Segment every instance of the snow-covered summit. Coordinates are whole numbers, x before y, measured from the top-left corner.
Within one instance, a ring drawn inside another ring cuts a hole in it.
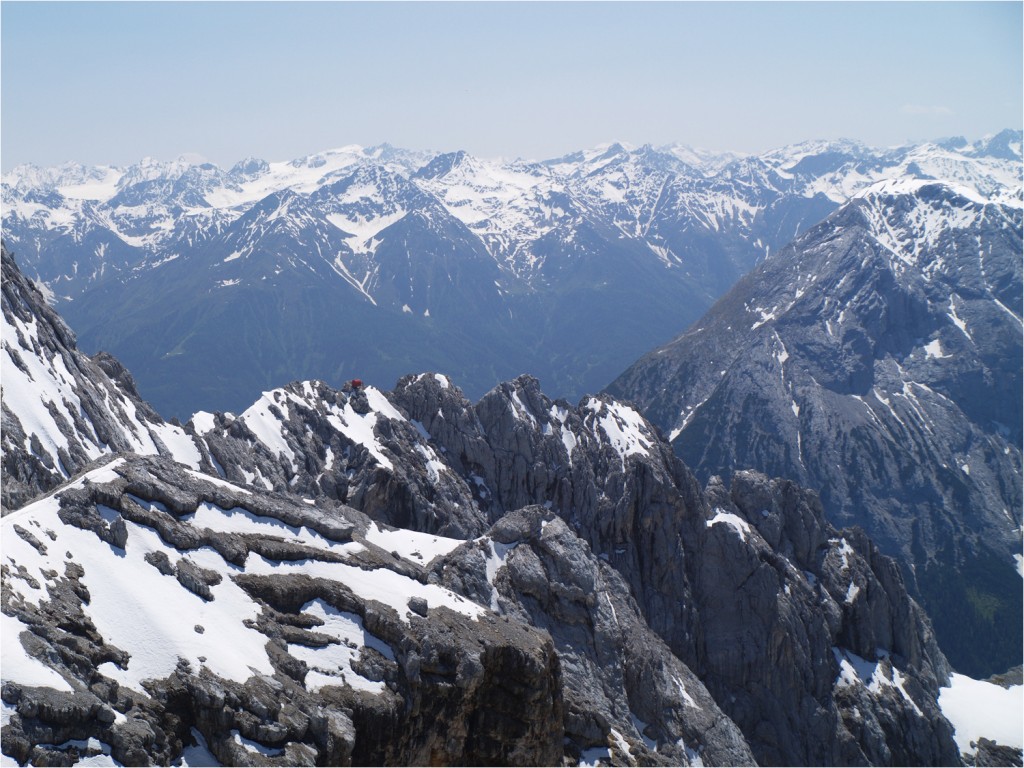
[[[886,178],[935,178],[966,184],[988,199],[1020,200],[1020,132],[1005,131],[972,144],[928,143],[877,150],[853,140],[807,141],[756,156],[716,153],[675,144],[657,148],[612,142],[542,163],[477,159],[464,152],[443,154],[403,151],[386,144],[370,147],[351,144],[288,161],[242,160],[228,171],[182,157],[168,162],[146,158],[128,168],[90,167],[71,163],[49,169],[21,165],[4,175],[5,230],[11,246],[31,236],[35,222],[44,222],[49,237],[102,225],[103,219],[119,223],[110,229],[129,246],[142,245],[151,253],[175,242],[174,221],[208,208],[219,212],[218,218],[232,218],[267,196],[288,188],[306,196],[364,167],[377,166],[404,177],[444,203],[454,215],[481,234],[495,258],[512,266],[542,257],[532,245],[558,223],[558,210],[570,210],[574,202],[592,208],[628,206],[631,230],[654,214],[655,191],[674,178],[697,175],[693,196],[727,195],[735,206],[762,209],[780,196],[824,196],[838,205],[863,188]],[[92,201],[98,209],[92,218],[73,201]]]
[[[739,467],[755,466],[818,489],[831,516],[860,524],[890,552],[899,553],[936,624],[938,638],[955,664],[1012,666],[1019,657],[1019,622],[1020,582],[1016,566],[1020,556],[1022,207],[987,194],[981,180],[996,180],[1009,166],[973,164],[969,157],[932,144],[909,151],[900,162],[907,168],[915,161],[951,171],[944,179],[920,172],[877,180],[743,278],[690,329],[639,360],[608,388],[614,395],[631,400],[669,435],[681,456],[706,476],[727,476]],[[982,588],[1001,613],[969,616],[968,598],[949,599],[952,588],[961,595]],[[989,626],[983,651],[976,626]]]
[[[68,315],[91,348],[108,348],[123,358],[152,349],[152,359],[136,360],[141,384],[154,390],[176,376],[166,368],[215,365],[222,356],[211,352],[225,326],[213,317],[249,317],[261,300],[249,293],[270,285],[304,295],[321,294],[313,323],[359,330],[390,328],[409,352],[405,363],[347,350],[353,367],[389,378],[436,364],[417,355],[441,336],[463,339],[448,347],[468,388],[480,395],[500,380],[531,369],[570,397],[600,388],[638,356],[692,322],[743,274],[866,189],[888,180],[915,179],[959,185],[974,199],[1021,207],[1020,160],[1013,160],[1013,132],[973,144],[952,141],[877,149],[852,141],[810,141],[754,156],[611,142],[540,162],[485,159],[463,151],[432,153],[348,145],[281,162],[247,158],[226,171],[208,163],[144,161],[125,169],[22,169],[3,178],[4,238],[29,277],[43,284],[54,302],[69,304]],[[252,320],[276,327],[294,341],[298,378],[321,377],[342,353],[336,333],[325,339],[292,316]],[[223,392],[239,392],[245,381],[270,381],[267,370],[241,372],[225,383]],[[185,307],[197,326],[187,330],[167,315]],[[140,296],[148,297],[150,312],[122,317]],[[131,324],[146,342],[130,342],[115,328]],[[259,349],[246,360],[269,361]],[[170,407],[154,393],[159,408]]]

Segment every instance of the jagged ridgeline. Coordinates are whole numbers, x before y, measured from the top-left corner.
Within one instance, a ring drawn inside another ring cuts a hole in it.
[[[435,156],[388,147],[345,147],[286,162],[243,161],[227,171],[210,164],[147,161],[122,169],[69,164],[54,168],[18,167],[2,179],[4,235],[28,275],[41,283],[89,351],[108,350],[132,370],[149,402],[165,417],[187,418],[197,410],[243,411],[262,391],[294,379],[319,379],[338,384],[355,376],[389,384],[410,371],[444,370],[474,399],[525,370],[541,378],[549,392],[572,399],[603,388],[642,355],[686,329],[746,272],[875,181],[888,178],[950,178],[993,195],[1019,186],[1019,132],[1008,131],[987,140],[879,149],[848,141],[809,142],[753,156],[699,153],[678,146],[629,148],[616,144],[540,162],[483,160],[458,152]]]
[[[548,399],[529,376],[502,384],[473,404],[446,376],[405,376],[391,392],[306,381],[269,391],[242,414],[198,413],[185,427],[165,423],[137,397],[127,372],[109,358],[89,359],[4,251],[4,440],[2,749],[20,764],[95,762],[255,765],[607,763],[665,765],[958,764],[961,741],[938,704],[952,673],[923,613],[908,596],[898,568],[857,529],[837,530],[825,522],[817,496],[791,483],[748,472],[703,488],[649,422],[631,407],[606,396],[584,398],[577,406]]]
[[[872,186],[747,275],[688,332],[641,359],[608,388],[614,395],[630,399],[671,437],[674,448],[702,480],[749,467],[791,478],[819,492],[830,521],[863,526],[880,547],[903,562],[905,578],[934,621],[940,643],[957,669],[982,678],[1022,663],[1021,527],[1022,497],[1022,255],[1022,205],[1018,180],[1017,195],[1002,198],[980,184],[977,190],[950,182],[903,179]]]

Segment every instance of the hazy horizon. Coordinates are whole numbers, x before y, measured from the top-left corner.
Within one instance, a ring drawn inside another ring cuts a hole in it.
[[[0,161],[4,172],[23,162],[47,167],[69,161],[124,167],[149,156],[163,161],[190,154],[226,168],[247,156],[283,161],[350,144],[436,151],[464,150],[481,157],[545,159],[615,141],[659,146],[676,143],[721,152],[755,153],[807,140],[850,138],[878,148],[963,134],[969,141],[1022,124],[1022,4],[1013,2],[805,3],[758,2],[550,3],[10,2],[3,2]]]

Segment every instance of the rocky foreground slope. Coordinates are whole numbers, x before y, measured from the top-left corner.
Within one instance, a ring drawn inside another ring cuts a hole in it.
[[[20,492],[43,494],[3,516],[3,753],[22,764],[73,763],[92,757],[132,764],[214,759],[225,764],[611,763],[618,764],[957,764],[960,753],[936,699],[951,673],[924,615],[907,595],[899,569],[857,529],[837,530],[826,524],[817,497],[789,482],[749,472],[701,488],[653,427],[633,409],[608,397],[586,398],[577,406],[547,399],[529,376],[501,385],[474,405],[443,375],[406,376],[392,392],[300,382],[270,392],[242,414],[200,414],[147,455],[120,450],[108,434],[90,464],[66,450],[65,479],[42,473],[23,479]],[[44,344],[28,371],[85,366],[69,337],[59,353]],[[28,464],[45,440],[5,443],[4,470]],[[19,296],[34,313],[32,290],[4,294],[5,311],[30,328],[39,321],[5,304]],[[77,379],[110,392],[109,365]],[[72,390],[42,390],[42,402],[67,409]],[[4,412],[28,434],[37,434],[22,406]],[[95,434],[99,411],[72,423],[78,435]]]
[[[816,498],[792,485],[753,474],[736,478],[731,491],[716,483],[704,491],[637,411],[608,398],[586,398],[576,407],[547,399],[529,376],[501,385],[473,406],[444,376],[424,375],[404,378],[386,399],[377,391],[338,393],[316,383],[301,383],[268,394],[263,404],[204,433],[212,458],[229,478],[245,473],[228,448],[276,442],[270,456],[254,462],[265,485],[308,492],[344,469],[343,498],[394,523],[463,536],[480,535],[489,523],[528,505],[538,505],[563,519],[600,559],[619,572],[649,625],[702,680],[728,715],[741,727],[757,759],[767,763],[869,762],[919,762],[923,757],[908,753],[903,736],[890,740],[880,734],[901,732],[899,711],[911,703],[894,688],[880,685],[873,674],[888,675],[885,658],[912,659],[925,691],[942,682],[948,669],[922,614],[906,595],[898,570],[859,533],[834,531],[824,521]],[[878,707],[859,700],[858,681],[888,700],[881,718],[864,714]],[[843,661],[867,659],[864,678],[843,678]],[[848,682],[854,684],[845,705],[855,725],[845,725],[841,703]],[[880,738],[873,746],[849,734],[849,728]],[[356,425],[373,422],[373,440]],[[934,734],[924,739],[935,749],[944,739]],[[544,625],[556,636],[558,625]]]
[[[75,336],[60,316],[46,302],[35,284],[25,279],[5,246],[0,247],[2,304],[2,351],[3,397],[0,405],[3,482],[0,499],[5,510],[20,507],[30,498],[61,483],[92,460],[114,451],[176,454],[183,460],[199,456],[188,434],[179,426],[167,423],[138,395],[131,375],[112,357],[103,353],[91,358],[78,351]]]
[[[175,760],[189,745],[202,744],[223,764],[554,764],[586,754],[662,764],[688,764],[699,756],[710,764],[743,764],[753,760],[743,736],[688,668],[647,628],[617,575],[551,514],[539,508],[523,509],[484,536],[466,542],[383,527],[349,507],[237,487],[158,457],[121,456],[86,474],[65,489],[4,518],[7,559],[19,566],[5,577],[4,632],[18,651],[5,651],[3,752],[22,762],[52,760],[55,752],[87,752],[89,739],[124,765]],[[567,628],[558,636],[545,625]]]

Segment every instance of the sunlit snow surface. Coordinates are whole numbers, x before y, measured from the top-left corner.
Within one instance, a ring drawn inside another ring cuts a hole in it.
[[[171,675],[179,657],[188,660],[196,670],[205,665],[216,675],[242,683],[255,672],[274,674],[265,650],[266,637],[241,623],[247,619],[255,620],[261,611],[253,601],[229,576],[237,570],[211,550],[200,550],[183,556],[204,567],[215,566],[224,578],[210,589],[214,599],[208,602],[184,588],[173,576],[164,575],[143,559],[148,553],[165,552],[173,565],[183,554],[163,542],[154,530],[128,522],[128,539],[124,551],[100,542],[94,533],[63,524],[58,517],[60,503],[52,495],[3,519],[4,562],[23,566],[41,584],[47,583],[46,570],[64,574],[66,559],[81,565],[85,572],[81,579],[91,597],[84,609],[105,641],[126,651],[132,656],[126,670],[110,662],[100,665],[100,672],[128,687],[139,691],[143,680]],[[46,537],[47,555],[43,555],[11,529],[16,521],[42,539],[41,530],[53,530],[56,539]],[[11,578],[10,589],[34,604],[47,597],[39,590],[32,590],[26,582]],[[6,644],[3,651],[3,679],[20,681],[20,668],[9,668]],[[110,520],[117,514],[108,510]],[[202,634],[193,628],[203,626]]]
[[[748,523],[734,513],[729,513],[719,508],[715,508],[715,514],[711,519],[706,521],[706,527],[709,528],[717,524],[725,524],[732,527],[739,537],[745,541],[750,533],[750,527]]]
[[[18,618],[0,613],[0,628],[3,632],[0,636],[0,646],[3,656],[3,680],[14,679],[26,686],[49,687],[64,691],[73,691],[72,686],[55,671],[27,653],[20,639],[20,634],[28,629]]]
[[[274,674],[266,650],[267,637],[252,627],[262,609],[232,578],[243,573],[262,575],[299,574],[341,582],[357,597],[387,604],[407,622],[409,597],[422,597],[431,608],[444,606],[473,619],[487,610],[437,585],[424,584],[383,567],[371,571],[347,563],[316,560],[273,561],[251,552],[243,568],[229,563],[211,546],[185,552],[165,543],[153,528],[126,521],[127,541],[123,549],[100,541],[94,533],[61,522],[59,501],[53,494],[2,518],[3,563],[7,568],[4,587],[12,599],[35,605],[50,598],[46,587],[64,577],[67,562],[77,563],[85,570],[81,580],[91,598],[82,608],[104,641],[126,651],[131,657],[124,669],[109,661],[100,665],[99,672],[123,685],[141,691],[144,680],[164,678],[173,672],[180,659],[220,677],[242,683],[255,673]],[[312,601],[301,609],[319,622],[316,630],[339,641],[319,650],[291,644],[290,653],[307,661],[313,671],[306,684],[313,688],[343,684],[378,693],[382,685],[359,676],[350,665],[365,644],[391,658],[388,646],[365,631],[358,616],[340,612],[320,601]],[[203,502],[194,514],[182,518],[182,523],[218,532],[279,537],[334,556],[350,557],[366,549],[362,543],[333,541],[306,527],[296,527],[242,508],[225,509]],[[28,629],[15,617],[3,615],[2,679],[70,691],[69,682],[26,652],[19,636]],[[366,539],[421,564],[460,545],[457,540],[405,531],[384,531],[372,525]],[[174,575],[165,575],[144,558],[153,553],[164,553],[172,567],[184,560],[220,575],[220,582],[209,586],[213,599],[208,601],[184,588]],[[79,479],[74,485],[110,482],[125,459],[119,458]],[[17,533],[16,525],[45,544],[45,553]],[[118,517],[117,511],[100,505],[96,510],[110,523]],[[161,506],[133,496],[135,501],[159,513]],[[197,479],[220,485],[223,481],[190,472]]]
[[[206,741],[201,732],[197,729],[193,727],[190,733],[197,744],[185,747],[178,761],[172,764],[184,768],[192,766],[220,766],[221,764],[214,755],[210,751]]]
[[[75,381],[60,355],[56,355],[46,363],[42,355],[33,351],[40,347],[38,321],[34,316],[28,323],[13,315],[13,324],[5,312],[0,319],[2,323],[3,375],[2,399],[6,407],[19,418],[26,436],[24,450],[33,452],[29,439],[33,435],[37,436],[44,452],[60,467],[58,452],[68,447],[68,438],[58,426],[57,417],[74,424],[71,413],[81,411],[80,399],[74,390]],[[88,435],[82,443],[90,459],[103,454],[96,435]]]
[[[384,692],[385,686],[383,681],[371,681],[353,670],[352,661],[358,658],[362,647],[371,647],[394,662],[394,653],[390,646],[364,628],[361,616],[341,611],[317,598],[303,606],[302,612],[317,618],[323,623],[314,629],[339,641],[319,648],[290,644],[288,650],[291,655],[305,662],[310,667],[305,680],[306,690],[315,691],[325,686],[346,683],[353,688],[375,694]]]
[[[877,694],[884,688],[895,689],[917,714],[921,715],[922,711],[904,687],[905,679],[900,671],[894,666],[883,662],[889,655],[887,651],[879,649],[878,653],[879,659],[875,661],[867,660],[847,649],[833,647],[833,654],[840,667],[840,672],[835,682],[836,687],[863,685],[871,694]]]
[[[972,743],[983,737],[1005,746],[1024,748],[1024,686],[1017,685],[1007,689],[992,683],[976,680],[954,672],[949,687],[940,689],[938,704],[944,715],[955,728],[954,738],[961,753],[975,753]]]
[[[357,413],[347,401],[343,404],[325,403],[314,390],[314,382],[303,382],[301,395],[281,388],[264,392],[259,400],[239,417],[261,442],[269,448],[274,455],[283,455],[295,469],[300,457],[294,448],[289,444],[284,422],[279,414],[287,409],[291,403],[308,408],[313,408],[319,403],[327,408],[326,419],[334,429],[356,443],[363,446],[380,465],[388,469],[393,469],[393,465],[384,448],[374,433],[374,427],[379,416],[396,420],[406,420],[376,388],[366,386],[365,393],[372,410],[365,414]]]
[[[658,441],[649,433],[649,429],[640,413],[629,406],[616,402],[607,403],[595,398],[587,398],[582,405],[588,411],[587,424],[595,436],[603,435],[606,442],[613,447],[620,457],[623,467],[627,458],[632,455],[649,455]]]
[[[365,535],[366,540],[389,552],[397,552],[400,557],[424,565],[436,557],[446,555],[464,542],[462,540],[402,529],[385,529],[372,522]]]
[[[99,436],[83,406],[77,374],[67,366],[79,364],[75,358],[48,349],[40,336],[40,319],[35,317],[26,322],[12,312],[9,318],[5,312],[0,320],[0,336],[2,343],[0,362],[3,372],[2,399],[5,407],[18,418],[26,435],[23,450],[33,454],[46,454],[52,463],[66,478],[68,474],[59,457],[60,450],[68,450],[70,440],[74,439],[91,460],[113,451]],[[132,401],[106,379],[92,382],[106,410],[115,415],[130,449],[139,454],[169,453],[175,460],[196,469],[200,466],[201,454],[193,439],[180,427],[165,423],[154,423],[144,419]],[[38,438],[38,449],[32,446],[32,435]],[[88,376],[88,372],[78,372],[79,376]],[[72,425],[70,438],[67,425]]]

